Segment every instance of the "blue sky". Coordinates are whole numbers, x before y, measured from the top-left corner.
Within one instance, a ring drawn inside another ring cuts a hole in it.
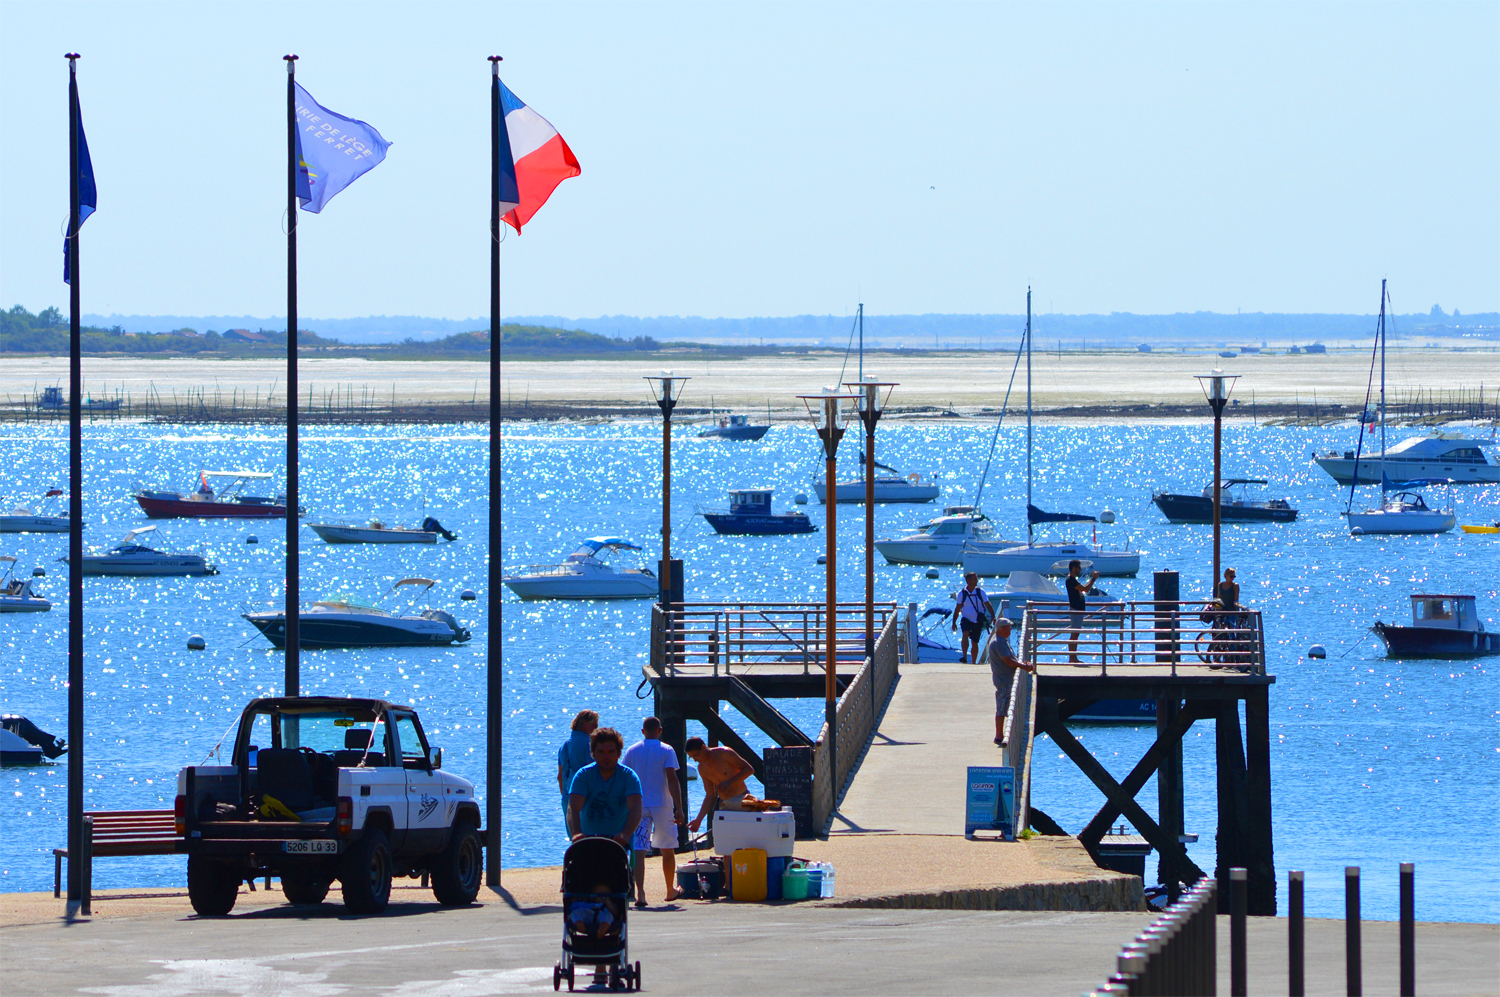
[[[458,318],[487,314],[488,54],[501,53],[507,85],[560,129],[584,167],[504,250],[505,313],[573,316],[845,314],[862,297],[872,314],[1020,312],[1029,281],[1040,309],[1066,313],[1211,311],[1372,312],[1386,276],[1398,310],[1500,310],[1500,4],[858,4],[28,3],[0,3],[0,303],[65,307],[60,230],[67,211],[65,50],[79,50],[81,99],[100,190],[100,207],[83,232],[84,310],[95,313],[284,314],[284,53],[299,53],[299,79],[324,106],[373,123],[393,145],[385,162],[300,226],[301,313],[326,318],[397,314]]]

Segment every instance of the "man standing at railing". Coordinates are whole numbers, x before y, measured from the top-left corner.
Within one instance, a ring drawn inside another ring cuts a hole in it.
[[[1004,743],[1004,724],[1010,701],[1015,671],[1019,669],[1035,672],[1035,666],[1027,664],[1017,658],[1009,642],[1009,638],[1013,627],[1012,621],[1002,616],[996,620],[994,632],[988,646],[988,655],[995,692],[996,709],[994,743],[998,746]]]
[[[1086,607],[1086,595],[1092,594],[1094,585],[1099,577],[1099,571],[1092,571],[1089,583],[1081,583],[1082,562],[1076,558],[1069,562],[1069,571],[1065,582],[1069,605],[1070,638],[1068,646],[1070,664],[1082,664],[1077,655],[1077,648],[1081,630],[1084,623]]]

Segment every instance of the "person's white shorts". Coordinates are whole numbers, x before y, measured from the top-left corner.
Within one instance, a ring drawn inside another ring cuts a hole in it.
[[[669,804],[661,807],[643,807],[641,821],[637,828],[633,842],[633,848],[637,851],[646,851],[653,847],[660,849],[666,848],[675,849],[678,843],[678,835],[677,828],[673,820],[673,806]]]

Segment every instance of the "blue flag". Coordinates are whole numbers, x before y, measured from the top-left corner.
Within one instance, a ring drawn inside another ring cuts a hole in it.
[[[390,145],[375,128],[365,122],[332,112],[318,104],[300,84],[296,84],[297,145],[298,171],[296,181],[298,198],[303,209],[315,213],[320,212],[330,199],[360,176],[382,162]]]
[[[73,96],[77,123],[77,140],[79,152],[78,162],[79,216],[79,227],[95,211],[97,202],[97,193],[94,175],[85,135],[81,120],[81,110],[76,106],[76,91]],[[71,283],[69,243],[65,235],[64,250],[64,283]]]

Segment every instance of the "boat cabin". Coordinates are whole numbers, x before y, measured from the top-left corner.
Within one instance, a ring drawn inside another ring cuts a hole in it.
[[[1411,596],[1413,626],[1472,631],[1482,631],[1483,627],[1478,620],[1475,599],[1473,595],[1443,595],[1420,594]]]
[[[770,489],[740,489],[728,491],[731,515],[766,515],[771,513],[771,497],[774,492]]]

